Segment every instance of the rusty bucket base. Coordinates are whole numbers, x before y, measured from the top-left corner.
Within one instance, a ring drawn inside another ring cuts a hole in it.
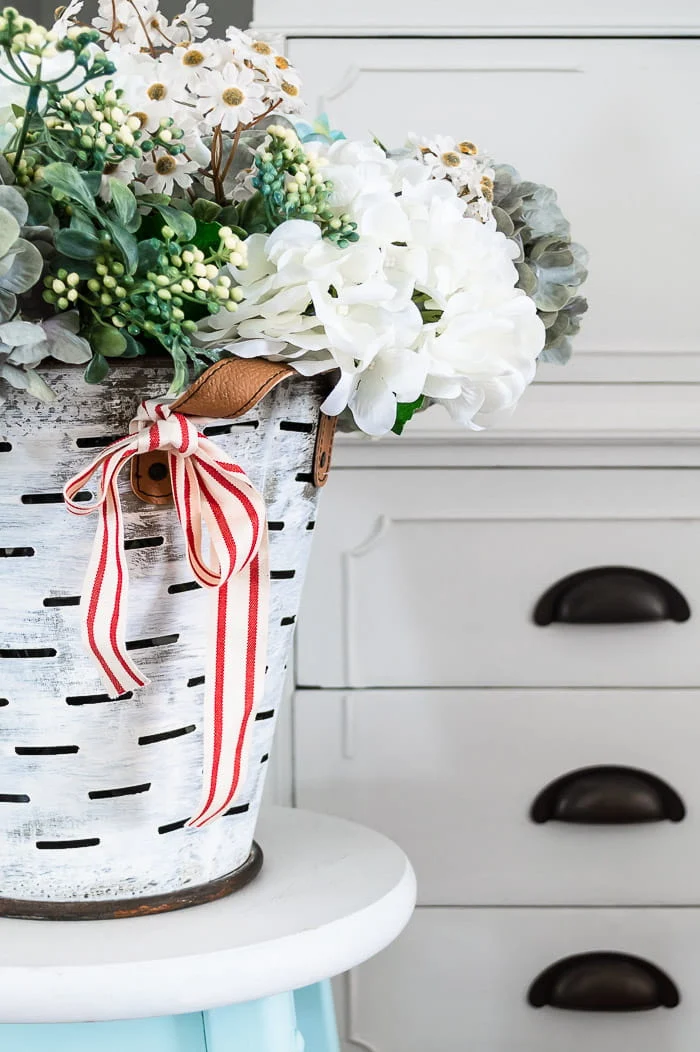
[[[70,902],[62,901],[35,901],[0,897],[0,917],[36,920],[102,920],[144,916],[179,910],[218,900],[240,890],[253,880],[261,870],[263,862],[263,853],[258,844],[254,842],[249,859],[235,871],[208,883],[170,893],[133,899]]]

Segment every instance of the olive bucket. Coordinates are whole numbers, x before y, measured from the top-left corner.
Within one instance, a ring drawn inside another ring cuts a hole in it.
[[[122,364],[99,387],[86,384],[79,369],[58,366],[51,377],[57,400],[48,405],[30,402],[23,392],[11,392],[0,413],[0,915],[39,918],[108,918],[176,909],[222,897],[247,883],[259,870],[263,856],[253,839],[314,528],[319,484],[328,469],[333,428],[319,410],[326,389],[322,379],[303,379],[289,370],[258,361],[233,360],[244,370],[231,407],[231,393],[214,387],[213,412],[196,412],[203,434],[244,471],[266,504],[270,562],[268,646],[263,690],[251,720],[247,770],[230,808],[201,829],[188,825],[202,793],[210,590],[194,582],[177,513],[167,494],[167,471],[155,457],[142,456],[129,483],[126,471],[119,484],[129,585],[126,648],[150,683],[112,700],[81,635],[81,596],[95,538],[95,515],[68,515],[62,492],[67,481],[87,468],[107,446],[126,435],[139,403],[168,389],[167,369]],[[93,500],[89,483],[78,499]]]

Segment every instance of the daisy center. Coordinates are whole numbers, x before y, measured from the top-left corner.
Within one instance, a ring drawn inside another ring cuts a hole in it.
[[[275,57],[275,64],[277,68],[281,70],[285,70],[289,68],[289,61],[283,56],[279,55]]]
[[[147,114],[141,111],[136,111],[128,115],[137,118],[140,122],[142,130],[146,126],[148,119]]]
[[[245,98],[244,94],[238,87],[229,87],[224,90],[221,96],[222,100],[227,106],[236,107],[241,105]]]
[[[203,53],[196,49],[188,49],[182,57],[182,64],[188,67],[196,67],[200,65],[205,61],[205,57]]]
[[[166,176],[171,174],[177,169],[177,161],[170,155],[164,155],[155,162],[155,170],[159,175]]]
[[[252,45],[252,50],[261,55],[272,55],[272,49],[269,44],[263,41],[255,41]]]
[[[147,90],[148,97],[153,101],[160,101],[166,98],[168,93],[166,85],[159,82],[157,82],[150,85]]]
[[[463,141],[458,144],[458,149],[462,154],[471,155],[476,155],[478,151],[476,146],[471,142],[467,141]]]
[[[460,166],[461,162],[459,154],[453,151],[446,151],[441,156],[442,163],[447,167],[455,168]]]
[[[488,201],[492,201],[494,194],[494,185],[489,176],[482,176],[480,184],[483,196]]]
[[[281,85],[281,90],[291,97],[295,97],[299,95],[299,88],[296,86],[285,81],[283,81]]]

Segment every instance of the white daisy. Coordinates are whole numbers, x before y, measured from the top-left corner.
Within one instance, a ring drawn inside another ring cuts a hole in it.
[[[217,68],[221,65],[219,53],[211,41],[205,41],[200,44],[182,45],[175,48],[172,55],[184,72],[184,82],[187,87],[194,88],[201,79],[204,73]]]
[[[169,36],[171,41],[178,43],[192,42],[207,37],[208,27],[212,24],[212,20],[209,16],[209,8],[207,4],[196,0],[188,0],[185,10],[182,14],[175,17],[171,26]]]
[[[132,55],[122,47],[110,49],[109,53],[117,68],[113,78],[117,87],[123,89],[129,111],[139,117],[143,126],[151,132],[155,131],[163,118],[172,118],[176,123],[186,110],[191,97],[186,87],[187,71],[173,54],[167,53],[156,59],[146,54]]]
[[[289,68],[273,86],[271,93],[275,98],[280,100],[280,104],[277,109],[277,113],[289,115],[301,114],[305,108],[305,104],[302,98],[300,89],[301,83],[300,79],[294,70]]]
[[[128,186],[132,184],[136,176],[137,163],[136,158],[132,156],[128,156],[117,164],[108,166],[104,174],[101,179],[101,184],[99,192],[99,197],[108,204],[111,200],[112,195],[111,191],[110,178],[116,179]]]
[[[158,9],[158,0],[139,0],[139,18],[137,18],[134,9],[129,0],[99,0],[98,12],[92,22],[93,26],[105,34],[112,36],[117,43],[132,46],[137,50],[147,47],[154,41],[150,31],[155,32],[156,27],[167,26]]]
[[[157,193],[172,194],[175,186],[186,189],[191,185],[193,174],[198,171],[198,163],[186,159],[185,155],[179,155],[175,157],[167,153],[162,153],[153,160],[146,162],[142,169],[141,174],[145,179],[145,185],[148,190]]]
[[[70,0],[67,6],[56,8],[56,18],[53,29],[59,38],[65,36],[71,26],[73,21],[83,8],[84,0]]]
[[[220,125],[224,131],[235,131],[239,124],[247,125],[251,123],[265,111],[262,86],[255,81],[253,71],[246,67],[240,68],[231,63],[221,72],[217,70],[204,75],[196,88],[196,93],[200,99],[205,121],[212,127]]]

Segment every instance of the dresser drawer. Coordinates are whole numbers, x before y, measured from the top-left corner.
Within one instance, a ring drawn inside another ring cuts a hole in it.
[[[384,1052],[448,1052],[458,1049],[480,1052],[636,1052],[697,1052],[700,1025],[700,912],[685,910],[423,910],[419,910],[397,943],[347,977],[347,1052],[359,1047]],[[575,977],[586,967],[598,978],[598,991],[616,1002],[629,997],[630,986],[671,999],[668,978],[682,998],[676,1008],[659,1007],[650,1011],[583,1011],[529,1006],[528,995],[532,982],[551,966],[572,956],[607,951],[616,955],[610,962],[574,961],[565,968],[572,996],[582,989]],[[620,961],[618,953],[638,958],[642,963]],[[664,974],[649,976],[648,965]]]
[[[324,499],[300,623],[299,644],[299,682],[305,686],[347,687],[414,686],[700,686],[700,628],[693,612],[700,604],[700,478],[695,470],[424,470],[339,470]],[[535,624],[537,605],[557,583],[562,591],[548,608],[551,624]],[[632,623],[562,623],[557,617],[597,620],[630,619]],[[615,566],[632,571],[626,578],[605,576]],[[571,576],[590,572],[582,588]],[[669,618],[637,623],[635,617]]]
[[[700,691],[497,691],[386,691],[301,691],[296,694],[294,715],[297,805],[325,811],[377,828],[399,843],[411,859],[417,873],[421,905],[700,905],[700,769],[697,758],[700,723]],[[530,815],[537,801],[537,823]]]
[[[692,183],[700,180],[700,142],[687,132],[691,101],[700,91],[700,41],[691,39],[460,39],[454,35],[447,39],[303,39],[290,41],[290,56],[304,75],[304,95],[313,113],[327,110],[334,125],[351,137],[369,138],[368,129],[383,142],[400,147],[411,130],[421,135],[450,134],[473,141],[490,156],[517,166],[522,176],[555,187],[576,239],[589,249],[592,262],[585,290],[591,307],[575,346],[578,351],[697,352],[700,348],[695,305],[697,262],[691,231],[700,226],[700,202],[687,195],[683,222],[677,222],[670,207],[648,208],[648,185],[670,190],[668,156]],[[665,258],[674,259],[674,267],[649,266],[649,245],[663,245]],[[510,23],[512,35],[532,19],[530,3]],[[455,2],[466,25],[479,5]],[[582,18],[583,5],[559,4],[558,9]],[[504,14],[480,5],[480,12],[490,23]],[[513,119],[518,99],[526,100],[526,119]],[[606,178],[605,172],[645,173],[616,181]],[[654,12],[658,20],[666,21],[666,8]],[[628,12],[639,13],[639,4],[629,2]],[[600,10],[611,11],[611,3],[600,3]],[[688,25],[692,0],[687,0]]]

